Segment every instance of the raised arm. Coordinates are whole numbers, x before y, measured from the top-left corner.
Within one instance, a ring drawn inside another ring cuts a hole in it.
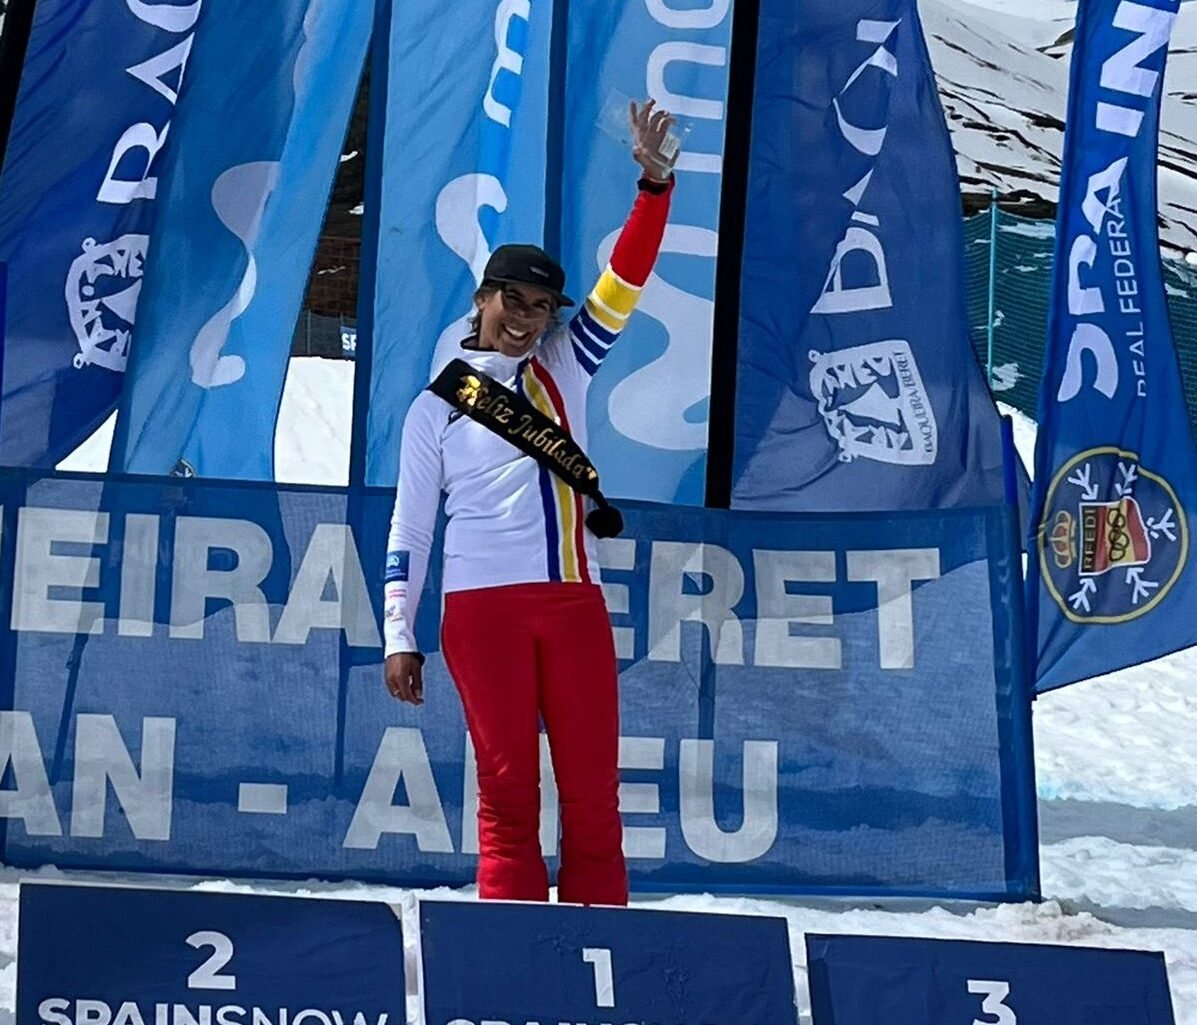
[[[616,243],[609,261],[592,291],[568,324],[574,354],[580,366],[589,376],[594,374],[623,328],[637,303],[658,256],[667,222],[674,183],[670,160],[660,153],[673,119],[666,111],[654,111],[651,99],[639,110],[633,103],[629,112],[634,141],[633,156],[642,169],[637,199]]]

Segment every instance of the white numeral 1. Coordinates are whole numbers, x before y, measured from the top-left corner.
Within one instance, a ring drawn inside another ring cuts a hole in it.
[[[583,960],[591,964],[594,974],[596,1007],[612,1009],[615,1005],[613,975],[610,948],[584,948],[582,952]]]
[[[233,975],[219,975],[219,971],[233,958],[233,944],[228,936],[220,932],[204,930],[194,933],[186,938],[187,944],[197,949],[207,946],[213,947],[213,953],[208,959],[189,975],[187,985],[189,989],[235,990],[237,978]]]
[[[1017,1018],[1013,1010],[1003,1002],[1010,993],[1009,983],[1002,981],[978,980],[968,980],[967,985],[969,994],[985,995],[981,1007],[982,1013],[993,1016],[994,1021],[989,1022],[974,1018],[973,1025],[1017,1025]]]

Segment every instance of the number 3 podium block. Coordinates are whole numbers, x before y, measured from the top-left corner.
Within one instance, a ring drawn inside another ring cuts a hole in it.
[[[166,890],[22,884],[19,909],[17,1020],[25,1025],[357,1025],[404,1025],[406,1020],[403,946],[400,922],[389,907],[381,903]]]
[[[425,1025],[627,1025],[631,1023],[669,1023],[673,1025],[793,1025],[797,1020],[787,927],[783,919],[614,908],[484,902],[421,902],[420,917]]]
[[[908,1022],[920,1025],[1174,1025],[1165,964],[1161,953],[1077,947],[883,937],[807,934],[806,943],[813,1025],[895,1025]]]

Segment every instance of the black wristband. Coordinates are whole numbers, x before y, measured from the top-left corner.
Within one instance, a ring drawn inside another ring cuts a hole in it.
[[[648,192],[651,194],[658,195],[666,193],[671,188],[673,180],[673,175],[671,171],[669,178],[664,181],[655,181],[643,176],[639,179],[638,184],[639,190]]]

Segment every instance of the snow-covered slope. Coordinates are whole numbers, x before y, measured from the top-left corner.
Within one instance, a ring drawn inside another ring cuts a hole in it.
[[[1071,30],[1075,17],[1075,0],[920,0],[920,10],[953,139],[963,190],[986,193],[995,186],[1002,194],[1025,191],[1052,203],[1056,202],[1067,95]],[[1161,238],[1167,248],[1184,251],[1197,250],[1197,3],[1182,3],[1165,78],[1160,147]]]

